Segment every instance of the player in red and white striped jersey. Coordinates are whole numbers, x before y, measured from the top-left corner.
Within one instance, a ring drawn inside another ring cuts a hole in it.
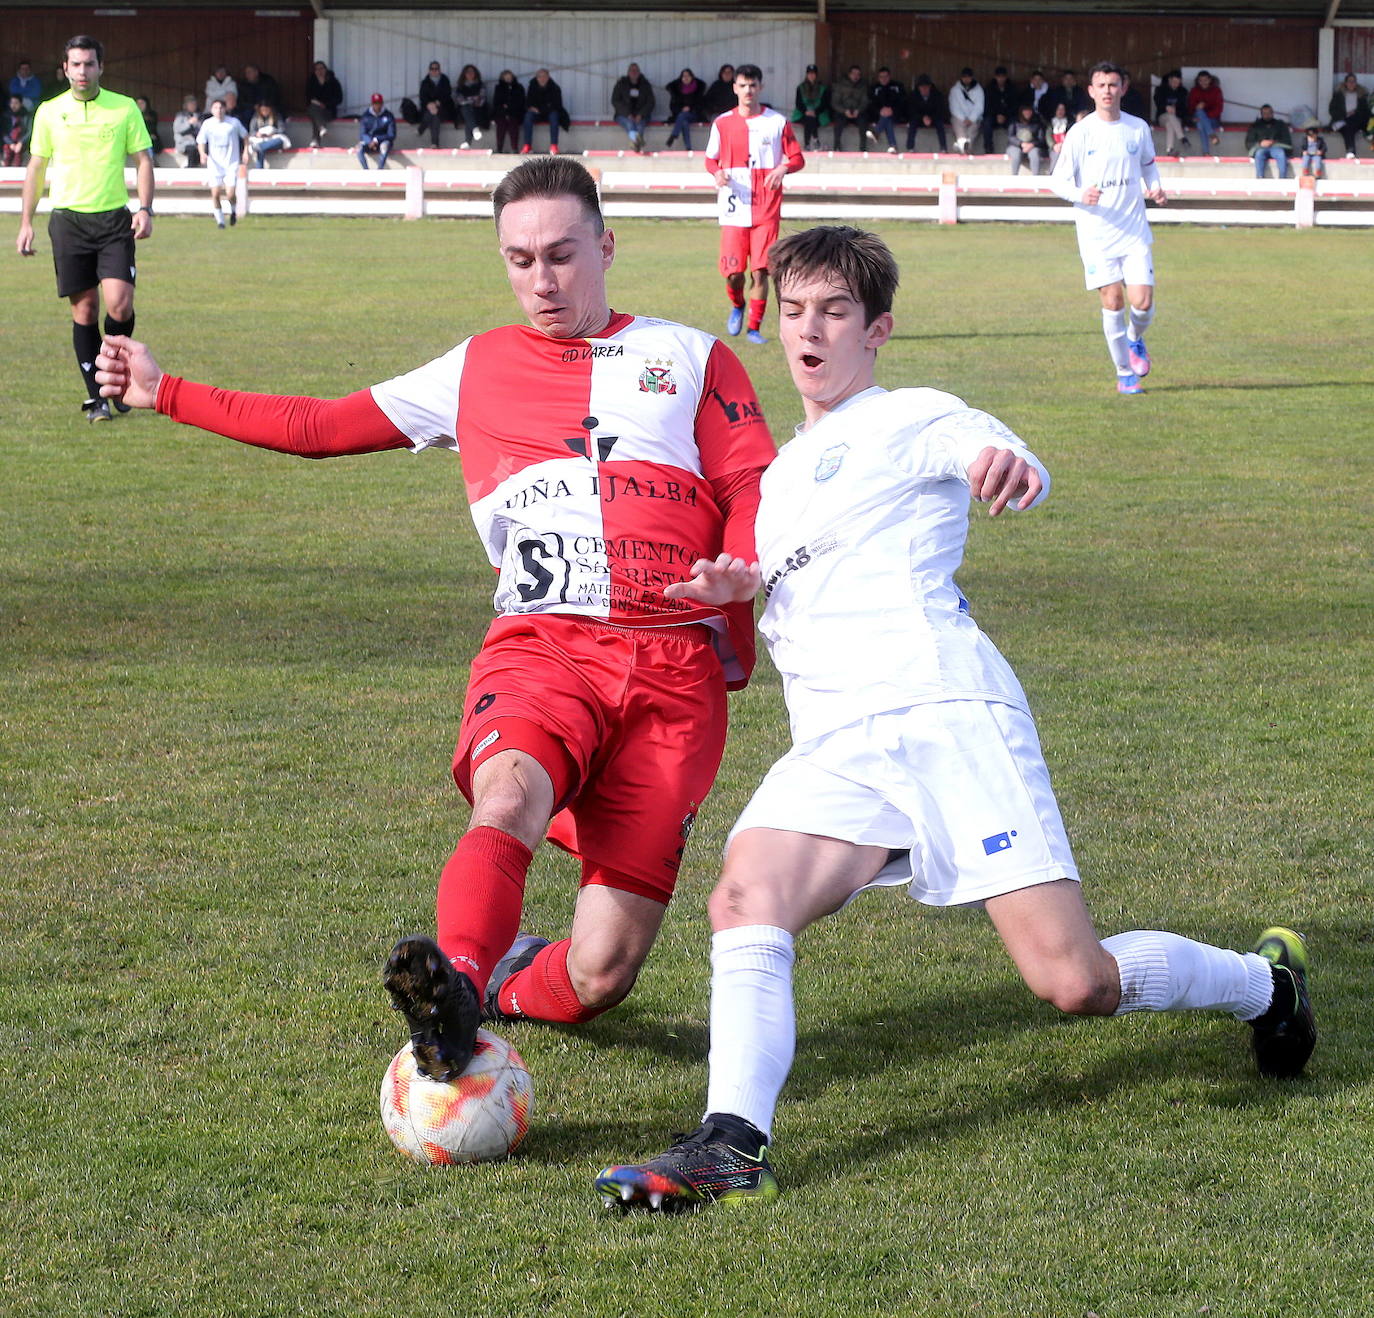
[[[727,333],[738,336],[745,320],[744,272],[751,271],[748,311],[748,341],[764,343],[761,327],[766,308],[768,253],[778,236],[784,176],[804,168],[804,158],[787,118],[761,103],[762,74],[757,66],[747,64],[737,67],[734,84],[738,107],[713,121],[704,166],[719,185],[718,216],[721,227],[720,271],[725,278],[731,307],[727,320]]]
[[[604,285],[616,242],[603,225],[593,179],[575,160],[540,157],[514,169],[495,191],[498,240],[511,284],[530,323],[481,333],[406,375],[334,401],[222,391],[163,374],[144,345],[122,338],[106,339],[98,377],[107,394],[245,442],[310,457],[429,447],[460,450],[472,517],[496,575],[496,618],[473,665],[454,765],[455,781],[473,803],[472,821],[440,878],[437,939],[404,938],[389,958],[384,982],[408,1020],[421,1069],[440,1079],[464,1069],[480,1013],[570,1022],[589,1020],[627,995],[657,932],[697,809],[715,779],[725,735],[725,690],[745,684],[753,662],[752,611],[669,600],[663,587],[689,578],[694,561],[723,554],[751,563],[759,478],[775,452],[749,379],[733,352],[711,336],[679,324],[612,312]],[[531,853],[545,835],[581,859],[583,875],[570,938],[552,943],[517,934]]]

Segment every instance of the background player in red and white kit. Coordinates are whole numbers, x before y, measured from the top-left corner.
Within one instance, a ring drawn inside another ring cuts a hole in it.
[[[775,452],[752,387],[738,359],[714,337],[678,324],[611,312],[605,285],[616,242],[602,222],[594,181],[577,161],[549,157],[523,163],[493,194],[499,245],[513,289],[530,323],[477,334],[415,371],[334,401],[217,390],[163,374],[145,346],[123,337],[107,338],[99,359],[102,392],[248,443],[311,457],[436,446],[460,450],[472,516],[497,576],[495,620],[472,667],[453,775],[474,806],[469,827],[442,873],[437,900],[438,939],[403,938],[389,956],[383,982],[408,1020],[420,1068],[437,1079],[459,1073],[470,1058],[479,1017],[521,1016],[570,1023],[588,1020],[626,997],[656,936],[696,811],[713,784],[726,734],[725,688],[744,685],[754,658],[750,605],[721,608],[667,598],[664,585],[688,579],[695,560],[725,552],[752,559],[759,478]],[[570,938],[553,943],[518,932],[527,867],[545,833],[583,862]]]
[[[778,236],[784,176],[804,168],[804,158],[787,117],[761,104],[762,73],[757,66],[746,64],[737,67],[733,86],[739,106],[713,121],[704,166],[719,186],[718,216],[721,227],[720,269],[725,278],[731,307],[727,322],[728,334],[738,336],[744,323],[744,272],[752,272],[748,305],[748,341],[764,343],[760,329],[766,308],[769,252]]]

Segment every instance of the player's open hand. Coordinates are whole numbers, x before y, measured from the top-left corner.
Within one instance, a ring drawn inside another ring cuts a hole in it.
[[[1019,507],[1028,506],[1042,492],[1043,484],[1038,470],[1013,450],[989,446],[983,449],[970,466],[968,473],[972,496],[981,502],[990,502],[989,516],[998,516],[1011,501],[1016,500]]]
[[[758,563],[747,564],[742,558],[723,553],[714,560],[699,559],[692,566],[693,576],[687,581],[667,584],[664,589],[665,597],[672,599],[686,599],[717,606],[752,599],[760,587],[761,575]]]
[[[765,186],[771,190],[777,190],[782,188],[784,179],[788,171],[785,162],[779,164],[769,171],[764,180]]]
[[[132,408],[154,408],[162,372],[146,345],[125,336],[109,335],[104,338],[96,360],[96,377],[102,397],[120,398]]]

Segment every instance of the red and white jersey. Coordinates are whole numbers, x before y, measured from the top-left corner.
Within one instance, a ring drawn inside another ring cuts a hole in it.
[[[704,164],[707,172],[713,175],[723,169],[730,178],[718,191],[718,216],[721,226],[751,227],[778,222],[784,190],[768,188],[764,183],[765,175],[785,161],[789,174],[804,168],[804,158],[787,117],[765,106],[759,114],[746,118],[735,109],[713,120]]]
[[[499,577],[494,602],[498,614],[567,612],[641,627],[702,622],[715,626],[727,677],[734,686],[747,672],[753,658],[750,614],[664,598],[663,585],[689,578],[692,562],[727,549],[721,493],[743,488],[750,502],[775,449],[747,375],[735,355],[711,335],[673,322],[614,313],[604,332],[587,339],[555,339],[526,326],[508,326],[472,336],[438,359],[371,388],[372,399],[417,451],[434,445],[459,450],[475,528]]]

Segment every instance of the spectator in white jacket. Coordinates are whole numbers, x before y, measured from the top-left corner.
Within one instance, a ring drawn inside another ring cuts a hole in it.
[[[206,81],[203,106],[205,119],[209,119],[212,104],[217,99],[223,100],[228,114],[235,117],[238,103],[238,88],[235,80],[224,63],[220,63],[215,66],[212,74]]]
[[[948,111],[954,134],[956,151],[966,155],[970,154],[972,146],[984,116],[985,102],[984,90],[976,81],[972,69],[966,66],[948,93]]]

